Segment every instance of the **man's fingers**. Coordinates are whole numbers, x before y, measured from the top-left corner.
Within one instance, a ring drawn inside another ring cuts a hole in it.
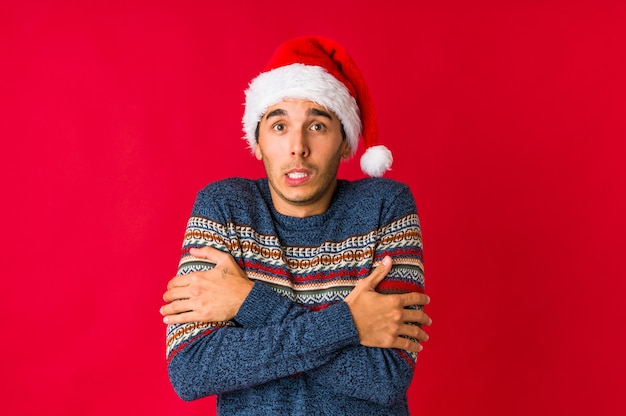
[[[415,352],[420,352],[424,347],[419,343],[428,341],[429,337],[427,333],[422,329],[418,326],[406,324],[401,328],[399,336],[397,336],[393,343],[393,348],[399,348]]]
[[[178,301],[165,305],[160,308],[160,312],[164,317],[181,314],[183,313],[187,313],[192,311],[192,307],[187,300],[182,300]]]
[[[377,265],[369,276],[362,280],[363,284],[367,284],[373,291],[377,285],[384,279],[391,269],[392,263],[391,257],[387,256]]]
[[[391,347],[417,353],[423,349],[422,345],[418,342],[402,337],[397,337]]]
[[[175,287],[168,289],[164,294],[162,299],[166,302],[172,302],[180,300],[189,298],[192,291],[185,287]]]
[[[432,324],[432,320],[427,314],[420,310],[410,309],[405,309],[403,316],[404,322],[408,322],[428,326]]]
[[[194,247],[190,248],[190,254],[195,257],[212,261],[212,262],[217,264],[221,257],[225,253],[212,247],[204,246],[197,248]]]
[[[194,316],[194,311],[182,312],[184,313],[165,315],[162,321],[166,324],[180,324],[194,322],[198,321]]]
[[[190,282],[190,278],[186,275],[178,275],[180,276],[176,276],[169,281],[167,285],[167,289],[168,291],[172,289],[172,288],[188,286]]]
[[[430,303],[430,298],[426,295],[422,293],[416,292],[412,292],[399,295],[401,297],[402,307],[413,306],[424,306]]]
[[[428,341],[429,337],[427,333],[421,328],[415,325],[405,324],[400,330],[400,335],[412,338],[422,342]]]

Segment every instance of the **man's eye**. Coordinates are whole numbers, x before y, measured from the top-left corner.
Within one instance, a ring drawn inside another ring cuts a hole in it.
[[[311,130],[319,132],[324,130],[326,127],[324,124],[320,123],[316,123],[311,126]]]
[[[272,125],[272,129],[276,131],[283,131],[285,130],[285,126],[282,124],[277,124],[279,123]]]

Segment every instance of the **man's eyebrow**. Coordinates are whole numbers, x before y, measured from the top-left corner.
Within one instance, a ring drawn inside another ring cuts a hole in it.
[[[287,112],[284,110],[279,108],[271,111],[266,114],[265,118],[266,120],[270,118],[270,117],[279,116],[283,116],[287,115]]]
[[[332,115],[328,112],[317,108],[312,108],[307,111],[307,115],[312,116],[319,116],[327,118],[330,120],[334,120],[333,119]]]
[[[316,116],[328,118],[329,120],[333,120],[333,116],[329,112],[316,108],[312,108],[307,111],[307,116]],[[288,114],[286,110],[279,108],[271,111],[266,114],[265,117],[266,120],[272,117],[282,116],[286,116]]]

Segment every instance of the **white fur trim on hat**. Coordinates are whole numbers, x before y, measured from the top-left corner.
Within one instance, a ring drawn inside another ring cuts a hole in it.
[[[297,63],[273,69],[260,74],[252,81],[245,93],[246,97],[245,109],[243,117],[243,129],[250,148],[254,152],[256,145],[255,131],[259,122],[269,107],[287,98],[309,100],[321,105],[336,114],[343,126],[352,156],[357,149],[362,127],[358,105],[346,86],[321,67]]]
[[[393,159],[391,151],[386,147],[382,145],[376,145],[368,148],[361,157],[360,161],[360,165],[363,172],[372,177],[382,177],[385,172],[390,169]]]

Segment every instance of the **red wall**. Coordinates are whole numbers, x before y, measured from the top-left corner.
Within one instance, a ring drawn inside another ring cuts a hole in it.
[[[247,153],[240,128],[244,89],[279,42],[297,35],[318,34],[335,38],[349,48],[369,81],[379,114],[381,140],[396,153],[392,177],[408,182],[415,193],[423,225],[428,292],[434,300],[428,310],[434,322],[409,393],[414,415],[611,415],[625,413],[624,274],[626,117],[626,8],[621,1],[404,1],[364,7],[362,1],[272,2],[153,1],[135,2],[14,1],[0,4],[0,159],[1,353],[4,387],[0,389],[2,414],[73,415],[146,414],[208,415],[213,413],[214,397],[189,404],[179,400],[169,385],[164,358],[164,327],[158,312],[166,282],[175,273],[183,231],[196,191],[209,181],[233,175],[262,176],[262,166]],[[342,177],[362,177],[354,160],[342,167]]]

